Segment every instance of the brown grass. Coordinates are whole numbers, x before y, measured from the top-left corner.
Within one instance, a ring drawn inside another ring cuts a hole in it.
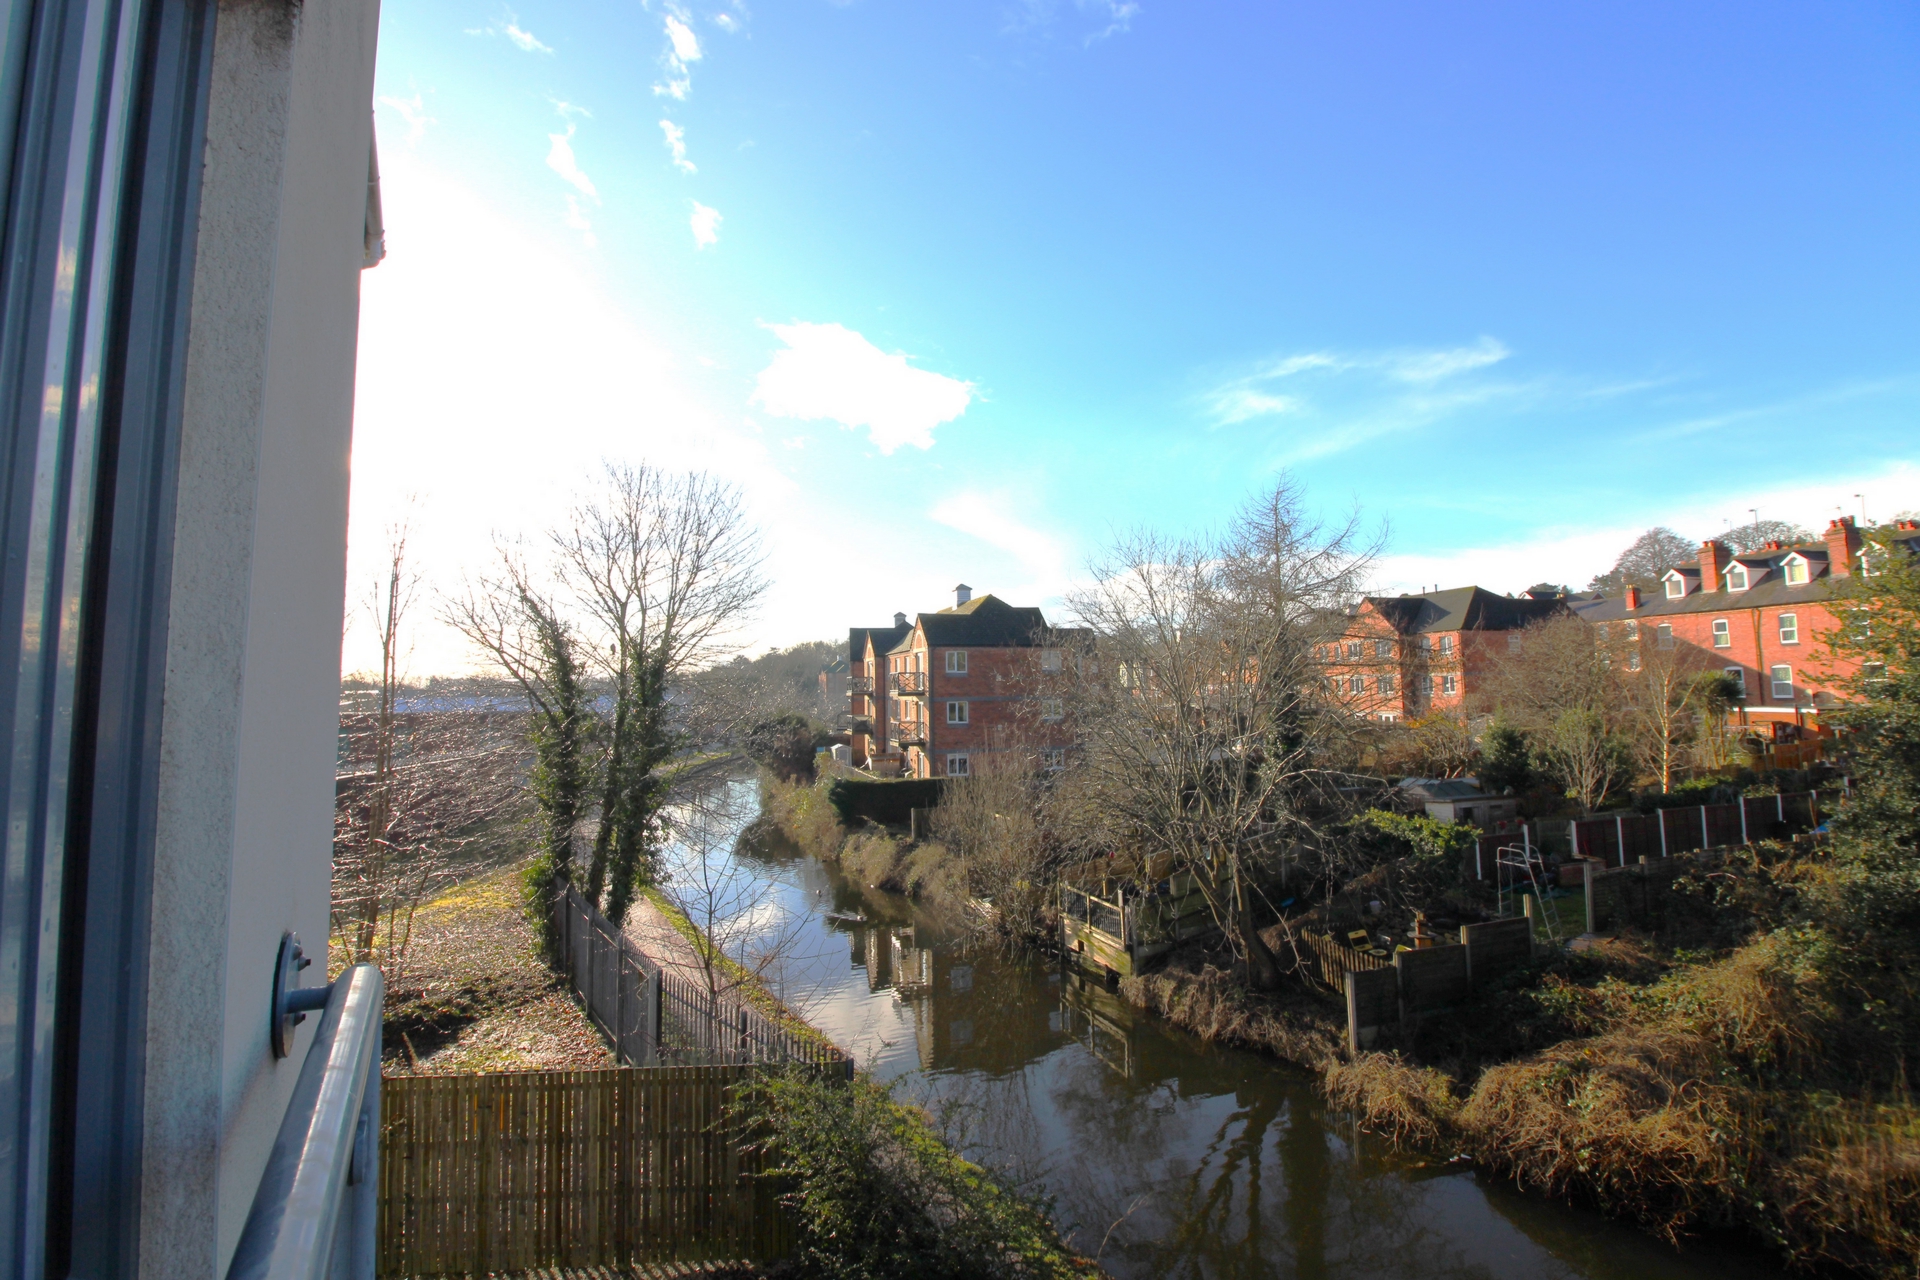
[[[1459,1141],[1458,1118],[1461,1106],[1450,1077],[1440,1070],[1408,1064],[1398,1053],[1362,1053],[1347,1061],[1333,1060],[1323,1068],[1321,1088],[1331,1106],[1352,1114],[1366,1131],[1385,1136],[1397,1147],[1431,1149]]]
[[[1307,1067],[1318,1067],[1336,1058],[1344,1025],[1327,1005],[1296,989],[1265,997],[1250,992],[1226,970],[1178,957],[1160,972],[1127,978],[1119,985],[1123,999],[1204,1040],[1256,1049]]]

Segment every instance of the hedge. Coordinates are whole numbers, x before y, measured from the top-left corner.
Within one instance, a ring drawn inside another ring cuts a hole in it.
[[[931,808],[939,802],[945,779],[908,779],[878,780],[836,779],[829,787],[827,799],[838,814],[843,824],[850,827],[865,819],[887,825],[907,825],[910,819],[909,810]]]

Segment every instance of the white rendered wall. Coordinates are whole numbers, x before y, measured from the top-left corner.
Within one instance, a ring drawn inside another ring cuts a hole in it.
[[[311,1020],[287,1060],[275,1063],[268,1044],[272,962],[283,930],[299,932],[317,962],[307,981],[325,981],[349,448],[378,0],[220,0],[189,341],[168,642],[149,988],[140,1272],[151,1277],[218,1277],[225,1272],[311,1035]]]

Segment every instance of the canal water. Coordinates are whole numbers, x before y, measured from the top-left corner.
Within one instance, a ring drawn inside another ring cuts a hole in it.
[[[1525,1195],[1474,1170],[1395,1156],[1320,1103],[1307,1076],[1262,1056],[1207,1045],[1136,1013],[1101,985],[1046,961],[964,946],[954,929],[904,898],[856,886],[796,848],[758,817],[758,782],[741,777],[723,785],[700,824],[704,837],[674,850],[669,864],[726,859],[726,904],[727,933],[766,944],[772,981],[789,1003],[905,1098],[949,1107],[975,1157],[1044,1185],[1069,1243],[1124,1280],[1170,1277],[1488,1278],[1492,1280],[1745,1280],[1778,1272],[1749,1251],[1709,1242],[1677,1250],[1590,1211]]]

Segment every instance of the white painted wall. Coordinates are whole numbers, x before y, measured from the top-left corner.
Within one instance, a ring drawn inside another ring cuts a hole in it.
[[[217,1277],[225,1272],[311,1035],[311,1019],[287,1061],[273,1061],[268,1043],[272,965],[282,931],[297,931],[319,961],[308,981],[322,982],[327,928],[349,448],[378,0],[220,0],[190,330],[168,646],[149,983],[141,1274],[157,1277]]]

